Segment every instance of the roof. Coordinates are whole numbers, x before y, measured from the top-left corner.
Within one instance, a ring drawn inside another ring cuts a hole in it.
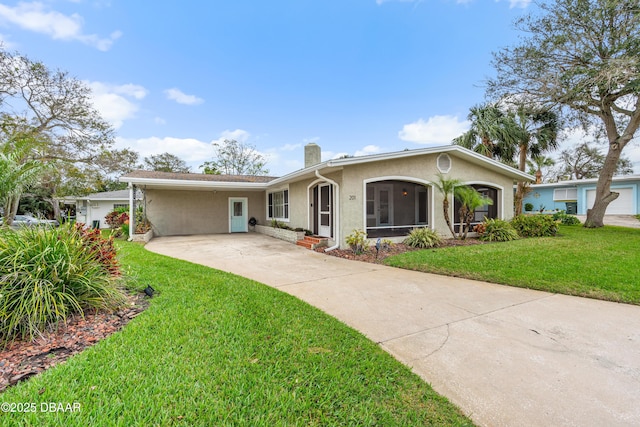
[[[176,173],[140,170],[136,170],[122,176],[121,178],[136,178],[164,180],[200,181],[213,182],[227,182],[250,183],[266,183],[275,179],[275,177],[266,176],[244,175],[223,175],[191,173]]]
[[[347,158],[329,160],[288,174],[279,178],[264,176],[240,175],[211,175],[205,174],[156,172],[137,170],[122,176],[119,181],[140,186],[146,186],[156,188],[189,188],[193,190],[230,190],[234,189],[251,190],[264,190],[272,186],[293,182],[315,176],[316,170],[320,173],[330,173],[355,164],[392,160],[425,155],[447,153],[451,155],[482,166],[507,176],[516,181],[523,181],[534,182],[534,177],[497,161],[457,145],[443,146]]]
[[[598,178],[588,178],[590,179],[569,180],[552,183],[534,184],[530,185],[530,188],[544,188],[561,187],[582,185],[589,184],[597,184]],[[633,181],[640,181],[640,175],[620,175],[612,177],[612,182],[616,183],[620,182]]]
[[[93,193],[88,195],[82,196],[67,196],[59,200],[65,201],[84,200],[124,200],[128,201],[130,196],[129,195],[129,189],[125,189],[123,190],[119,190],[104,192]],[[136,199],[141,200],[143,196],[141,192],[137,192]]]
[[[120,181],[143,187],[164,188],[188,188],[192,190],[230,190],[234,189],[251,190],[263,190],[267,188],[269,183],[276,177],[247,175],[220,175],[188,173],[176,173],[136,170],[120,177]]]

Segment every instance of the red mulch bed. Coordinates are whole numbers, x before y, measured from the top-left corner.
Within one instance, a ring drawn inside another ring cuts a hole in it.
[[[65,324],[60,326],[55,330],[47,333],[33,341],[14,341],[5,348],[0,347],[0,393],[8,387],[40,373],[49,368],[65,361],[73,355],[78,353],[119,330],[149,306],[149,299],[140,294],[129,296],[128,304],[122,309],[113,313],[95,312],[85,313],[84,317],[77,315],[69,318]]]
[[[420,249],[413,248],[402,243],[392,244],[390,248],[376,252],[375,247],[370,248],[367,252],[356,255],[351,249],[336,249],[328,252],[324,252],[324,248],[318,248],[314,251],[342,258],[347,259],[373,263],[381,263],[386,257]],[[454,246],[464,246],[490,243],[474,238],[468,238],[464,240],[444,239],[439,247],[440,248]]]

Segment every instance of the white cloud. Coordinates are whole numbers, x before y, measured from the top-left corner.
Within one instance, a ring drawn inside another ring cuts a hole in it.
[[[192,95],[188,95],[176,88],[172,88],[164,91],[168,99],[173,100],[180,104],[189,105],[194,105],[203,104],[204,100],[196,96]]]
[[[92,91],[93,104],[97,110],[101,113],[102,117],[113,125],[116,129],[120,128],[125,120],[133,118],[139,109],[138,105],[129,99],[140,100],[146,96],[147,90],[142,86],[131,84],[119,85],[115,85],[99,82],[86,82]]]
[[[19,2],[15,7],[0,4],[0,20],[9,23],[16,25],[21,28],[26,30],[48,35],[55,40],[78,41],[103,51],[109,50],[113,44],[123,34],[119,31],[115,31],[107,38],[101,37],[95,34],[83,34],[84,19],[78,14],[65,15],[62,13],[52,10],[48,10],[47,6],[40,2]]]
[[[357,151],[354,154],[356,157],[359,156],[369,155],[374,154],[382,152],[381,151],[380,147],[373,145],[368,145]]]
[[[154,119],[154,123],[160,125],[164,125],[166,124],[166,120],[160,117],[155,117]]]
[[[298,143],[300,144],[286,144],[283,146],[279,148],[279,150],[284,151],[293,151],[298,149],[302,147],[302,144]]]
[[[463,133],[468,130],[470,123],[467,121],[460,121],[457,116],[443,115],[438,115],[430,117],[427,121],[420,119],[415,122],[404,125],[402,130],[398,132],[398,136],[401,140],[423,144],[450,144],[454,138],[459,136]]]
[[[531,0],[509,0],[510,6],[510,8],[514,8],[518,7],[520,8],[524,8],[528,7],[531,2]]]
[[[250,133],[244,130],[240,129],[232,130],[226,130],[220,133],[220,139],[214,140],[210,143],[222,143],[226,140],[235,140],[239,142],[245,142],[250,138]]]

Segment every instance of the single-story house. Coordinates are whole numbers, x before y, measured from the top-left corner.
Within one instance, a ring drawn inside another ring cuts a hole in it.
[[[64,204],[75,206],[75,217],[76,221],[98,228],[107,228],[109,227],[105,220],[106,215],[117,208],[124,208],[129,209],[130,205],[130,189],[112,191],[95,193],[84,196],[69,196],[61,200]],[[138,191],[135,198],[142,201],[142,194]]]
[[[274,219],[291,227],[311,230],[315,235],[327,237],[334,246],[346,247],[345,237],[357,229],[365,230],[369,238],[403,236],[416,227],[428,227],[443,235],[449,233],[442,210],[443,197],[433,185],[439,173],[472,186],[493,200],[493,204],[480,209],[475,214],[479,222],[485,217],[507,219],[513,217],[513,184],[519,181],[532,182],[535,178],[518,170],[456,145],[320,161],[320,147],[313,143],[305,146],[305,168],[280,177],[189,174],[135,171],[122,176],[120,180],[129,184],[131,191],[135,188],[143,191],[147,217],[151,223],[155,236],[247,232],[252,218],[262,225],[269,225]],[[449,216],[458,221],[453,202]]]
[[[588,209],[594,205],[597,179],[583,179],[563,181],[555,183],[530,185],[530,191],[525,197],[523,201],[525,205],[529,203],[533,205],[534,211],[547,210],[563,210],[571,214],[586,215]],[[605,215],[635,215],[640,213],[640,175],[626,175],[613,177],[611,186],[611,190],[619,193],[618,198],[609,204]]]

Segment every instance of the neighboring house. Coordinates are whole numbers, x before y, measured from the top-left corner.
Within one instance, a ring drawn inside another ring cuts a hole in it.
[[[75,205],[76,221],[98,228],[107,228],[109,227],[105,220],[105,216],[117,208],[124,208],[129,209],[130,203],[130,190],[123,190],[95,193],[79,197],[67,197],[62,201],[66,204]],[[137,195],[137,200],[142,200],[142,195],[139,191]]]
[[[120,177],[121,181],[144,191],[147,215],[156,236],[247,232],[249,218],[255,218],[259,224],[267,225],[274,219],[293,227],[311,230],[316,235],[329,237],[334,245],[346,246],[344,238],[356,229],[365,230],[370,238],[406,235],[414,227],[428,227],[443,235],[449,232],[442,212],[442,197],[434,187],[438,173],[460,180],[493,199],[494,205],[478,210],[476,218],[479,222],[485,217],[508,219],[513,216],[513,184],[518,181],[532,182],[534,177],[456,145],[331,160],[320,162],[320,147],[315,144],[305,146],[305,168],[279,178],[270,177],[165,173],[145,171],[135,171]],[[456,217],[452,203],[450,215]]]
[[[564,210],[571,214],[586,215],[588,209],[593,206],[595,199],[595,192],[597,184],[597,179],[585,179],[581,180],[562,181],[557,183],[530,185],[530,191],[523,200],[523,204],[530,203],[534,206],[534,211],[544,210]],[[619,197],[609,204],[605,215],[635,215],[640,213],[640,175],[613,176],[611,190],[619,193]]]

